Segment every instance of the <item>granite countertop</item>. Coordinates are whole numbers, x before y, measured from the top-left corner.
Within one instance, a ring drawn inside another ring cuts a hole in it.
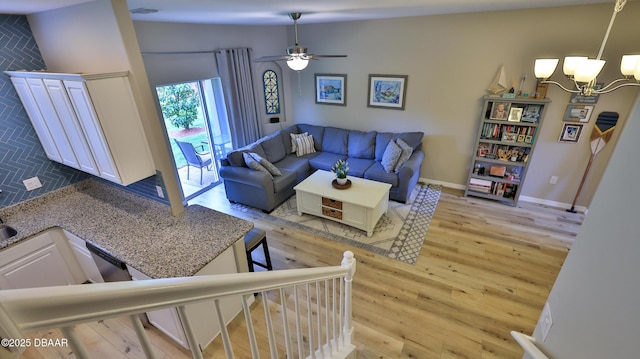
[[[191,276],[224,251],[253,228],[254,223],[197,205],[186,207],[183,214],[172,216],[168,206],[136,195],[110,185],[93,180],[87,180],[0,210],[0,216],[4,222],[17,230],[17,235],[0,243],[1,250],[48,229],[60,227],[104,249],[133,267],[153,278]]]

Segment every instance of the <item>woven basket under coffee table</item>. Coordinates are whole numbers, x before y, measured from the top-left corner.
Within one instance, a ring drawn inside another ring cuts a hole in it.
[[[390,184],[354,177],[348,177],[352,184],[348,189],[337,189],[332,186],[332,181],[335,177],[335,174],[327,171],[319,170],[295,186],[297,207],[299,216],[305,213],[329,219],[366,231],[368,236],[372,236],[374,227],[380,218],[386,211],[388,207]]]

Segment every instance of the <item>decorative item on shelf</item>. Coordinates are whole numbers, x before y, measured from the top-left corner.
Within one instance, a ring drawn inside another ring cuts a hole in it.
[[[491,96],[497,96],[502,94],[507,91],[506,75],[505,74],[504,65],[501,65],[497,73],[488,90]]]
[[[336,175],[336,180],[335,180],[338,185],[344,186],[347,182],[348,181],[347,176],[347,172],[349,171],[349,167],[348,162],[342,159],[340,159],[335,163],[331,169],[331,172],[334,172]]]
[[[534,72],[536,76],[542,84],[553,84],[558,86],[565,91],[572,93],[576,93],[587,96],[608,93],[626,86],[640,86],[640,55],[636,54],[632,55],[623,55],[621,61],[620,69],[623,77],[613,81],[609,84],[600,88],[596,82],[596,78],[605,64],[605,60],[601,60],[601,58],[617,13],[622,10],[627,0],[616,0],[613,13],[598,54],[595,60],[585,57],[571,56],[565,57],[563,65],[563,71],[566,76],[574,82],[575,89],[570,89],[555,81],[548,80],[556,69],[559,59],[536,59]],[[637,81],[633,81],[633,77]]]

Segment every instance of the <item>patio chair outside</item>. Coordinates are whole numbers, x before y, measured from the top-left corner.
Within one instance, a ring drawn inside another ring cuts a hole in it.
[[[209,166],[212,164],[212,157],[210,152],[204,151],[198,152],[192,143],[180,141],[174,138],[174,140],[179,147],[187,163],[187,179],[189,179],[189,166],[193,166],[200,169],[200,185],[202,185],[203,173],[203,168],[205,167],[210,170]],[[204,146],[199,146],[204,150]]]

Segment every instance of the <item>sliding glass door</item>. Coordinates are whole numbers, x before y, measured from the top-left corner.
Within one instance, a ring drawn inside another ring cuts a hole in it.
[[[185,200],[189,200],[220,183],[218,172],[220,161],[233,147],[229,133],[229,127],[219,78],[157,86],[156,91],[162,112],[170,146],[176,167]]]

